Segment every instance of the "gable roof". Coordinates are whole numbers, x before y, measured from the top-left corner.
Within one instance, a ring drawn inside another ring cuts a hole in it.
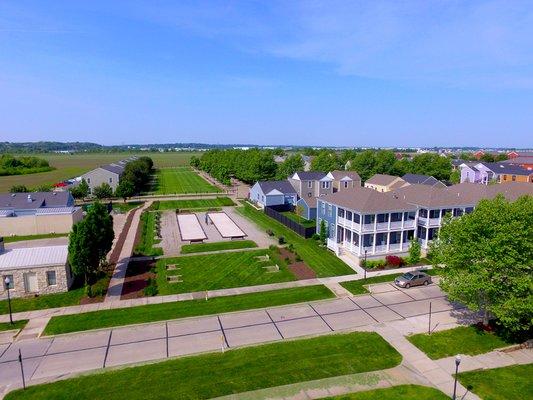
[[[67,190],[62,192],[42,192],[20,193],[8,193],[0,194],[0,209],[33,210],[43,207],[68,207],[71,200],[71,194]]]
[[[336,171],[331,171],[327,174],[335,180],[339,181],[346,180],[360,181],[361,179],[358,173],[354,171],[350,171],[334,170]]]
[[[364,183],[366,183],[383,186],[388,186],[390,185],[398,179],[403,181],[402,178],[395,176],[384,174],[376,174],[371,177]]]
[[[0,254],[0,269],[21,268],[25,268],[58,265],[65,265],[68,257],[68,245],[62,245],[60,246],[37,247],[31,248],[20,248],[10,249]]]
[[[404,175],[403,174],[402,179],[405,181],[411,184],[417,184],[432,185],[441,183],[441,182],[432,176],[425,175],[419,174],[412,174],[408,173]]]
[[[519,156],[514,158],[502,161],[502,163],[511,164],[533,164],[533,156]]]
[[[284,181],[260,181],[256,183],[260,186],[262,191],[265,195],[272,194],[292,194],[296,195],[296,192],[292,185],[286,180]],[[271,193],[276,190],[279,193]]]
[[[488,168],[492,171],[498,174],[503,174],[524,175],[528,175],[533,174],[533,171],[524,168],[518,165],[511,164],[507,163],[486,163],[484,162],[479,164],[481,164]]]
[[[391,192],[382,193],[370,188],[362,187],[357,187],[320,197],[318,200],[323,200],[328,202],[334,204],[364,213],[375,213],[393,211],[416,210],[416,206],[408,203],[389,193]]]
[[[327,174],[323,172],[315,171],[298,171],[293,174],[292,178],[294,179],[305,180],[311,180],[315,181],[316,180],[320,180],[327,176]]]
[[[304,197],[299,199],[297,203],[301,201],[307,204],[308,208],[315,208],[317,207],[317,203],[318,197],[312,196],[314,197]]]
[[[120,175],[124,172],[124,167],[123,165],[115,164],[106,164],[108,165],[103,165],[99,167],[110,172]]]

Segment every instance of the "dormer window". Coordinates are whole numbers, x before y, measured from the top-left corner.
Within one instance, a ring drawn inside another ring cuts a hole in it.
[[[312,188],[313,184],[313,182],[312,181],[308,181],[308,188]]]

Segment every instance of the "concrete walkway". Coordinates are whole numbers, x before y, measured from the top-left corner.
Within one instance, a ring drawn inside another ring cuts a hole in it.
[[[452,395],[454,387],[454,377],[447,371],[429,357],[410,342],[399,331],[395,329],[393,323],[386,323],[377,327],[376,331],[386,340],[402,355],[403,359],[402,364],[406,366],[421,376],[425,377],[430,384],[448,395]],[[457,392],[458,398],[469,400],[478,400],[481,398],[470,392],[458,382],[457,385]],[[455,365],[453,359],[451,365]]]
[[[120,253],[119,260],[116,265],[108,289],[104,302],[113,302],[120,301],[120,298],[129,260],[133,252],[136,233],[140,222],[140,216],[142,212],[152,205],[152,201],[148,201],[140,208],[131,211],[135,213],[130,227]]]
[[[23,312],[16,312],[12,315],[15,320],[30,319],[75,314],[94,311],[98,311],[113,308],[125,308],[151,304],[156,304],[168,302],[190,300],[205,297],[205,291],[195,292],[171,295],[149,297],[125,300],[120,300],[120,293],[117,297],[113,297],[112,304],[109,304],[110,299],[103,303],[95,303],[91,304],[70,306]],[[209,298],[228,296],[251,293],[256,293],[281,289],[319,285],[325,285],[337,295],[342,298],[350,294],[337,283],[363,279],[362,275],[353,274],[349,275],[293,281],[263,285],[232,288],[227,289],[211,290],[207,293]],[[123,276],[116,275],[115,285],[119,285],[122,291]],[[8,322],[9,318],[8,314],[0,315],[0,322]],[[397,274],[399,270],[387,270],[379,272],[391,274]],[[394,286],[390,285],[388,291],[395,291]],[[400,270],[406,273],[409,269],[404,269]],[[126,273],[124,268],[120,273]]]

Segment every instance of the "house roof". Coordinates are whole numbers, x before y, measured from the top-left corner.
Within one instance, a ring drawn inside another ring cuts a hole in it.
[[[71,197],[70,192],[65,191],[63,192],[42,192],[20,193],[6,193],[0,194],[0,209],[31,210],[46,207],[68,207]]]
[[[481,163],[492,171],[498,174],[503,174],[524,175],[528,175],[533,174],[533,171],[529,170],[517,165],[506,163],[498,162],[500,163],[487,163],[483,162],[485,163]]]
[[[327,174],[323,172],[315,171],[298,171],[293,174],[293,178],[297,177],[300,180],[320,180],[324,178]]]
[[[41,247],[8,249],[0,254],[0,269],[27,268],[44,266],[61,265],[65,265],[68,257],[68,245],[63,245],[61,246],[55,246]]]
[[[288,181],[284,180],[285,181],[261,181],[257,182],[265,195],[269,194],[273,191],[277,191],[278,193],[271,193],[276,194],[282,193],[283,194],[296,194],[296,192],[292,185]]]
[[[407,182],[411,184],[417,184],[432,185],[440,183],[441,182],[432,176],[425,175],[419,174],[411,174],[409,173],[402,176],[402,179]]]
[[[366,181],[366,183],[383,186],[388,186],[398,179],[402,180],[402,178],[395,176],[383,174],[375,174]]]
[[[349,180],[360,181],[361,179],[358,173],[354,171],[348,171],[336,170],[334,171],[330,171],[329,174],[334,180],[339,180],[337,181],[345,180]]]
[[[355,187],[332,194],[320,197],[319,200],[321,200],[357,211],[365,213],[375,213],[393,211],[416,210],[416,206],[408,203],[390,194],[389,192],[385,193],[379,192],[373,189],[364,187]]]
[[[120,175],[124,172],[124,167],[123,165],[115,164],[106,164],[108,165],[103,165],[99,167],[110,172]]]
[[[514,158],[503,161],[502,162],[502,163],[511,164],[533,164],[533,156],[520,156]]]
[[[409,203],[424,207],[447,207],[475,205],[481,200],[487,198],[492,198],[501,193],[510,201],[516,200],[519,197],[526,194],[533,195],[533,186],[529,183],[512,182],[504,184],[490,185],[482,185],[466,182],[447,187],[416,184],[403,187],[391,193],[401,199]]]
[[[518,154],[519,157],[526,157],[530,158],[533,157],[533,152],[531,151],[513,151],[508,153],[509,154],[514,153]]]
[[[466,161],[465,160],[457,159],[451,159],[451,164],[454,166],[458,166],[464,163],[466,163]]]
[[[317,207],[317,203],[318,197],[312,196],[314,197],[304,197],[299,199],[298,202],[302,201],[306,203],[309,208],[315,208]]]

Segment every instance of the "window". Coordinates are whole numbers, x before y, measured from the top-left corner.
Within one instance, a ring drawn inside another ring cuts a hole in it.
[[[324,216],[325,212],[325,203],[323,202],[321,202],[322,213]]]
[[[54,271],[48,271],[46,272],[47,282],[49,286],[56,285],[56,272]]]
[[[90,178],[87,178],[87,183],[90,184],[91,182]]]
[[[112,183],[112,179],[110,176],[109,181],[109,183]]]
[[[344,181],[343,184],[344,188],[348,188],[348,181]]]
[[[331,217],[332,215],[332,208],[331,204],[328,204],[328,216]]]
[[[512,181],[516,181],[516,175],[512,175]]]
[[[326,181],[324,182],[322,182],[322,188],[325,189],[329,189],[330,185],[330,182]]]
[[[312,188],[313,186],[313,182],[312,181],[308,181],[308,188]]]
[[[4,275],[2,281],[3,281],[4,289],[14,289],[14,284],[13,275],[9,274],[11,275]],[[10,283],[9,284],[9,288],[8,286],[5,282],[7,277],[8,279],[9,278]]]

